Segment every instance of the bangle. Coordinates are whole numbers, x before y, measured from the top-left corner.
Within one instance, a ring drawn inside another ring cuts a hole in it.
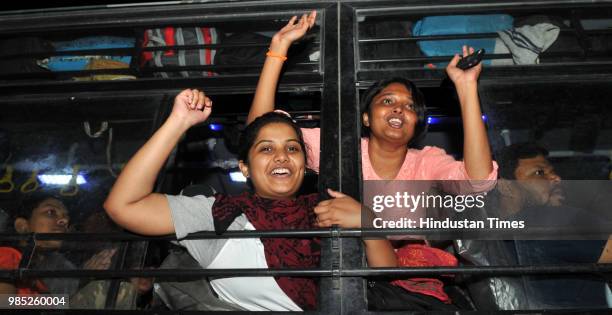
[[[281,61],[283,61],[287,60],[287,57],[283,55],[277,54],[269,50],[266,54],[267,57],[272,57],[281,59]]]

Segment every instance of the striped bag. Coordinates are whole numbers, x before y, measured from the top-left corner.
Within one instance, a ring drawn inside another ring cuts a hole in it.
[[[201,48],[203,49],[189,49],[157,51],[144,51],[142,58],[144,65],[155,70],[154,75],[166,78],[173,77],[191,77],[212,76],[217,75],[211,71],[196,71],[164,72],[162,67],[171,66],[185,66],[212,65],[216,53],[216,49]],[[149,29],[145,31],[143,43],[143,47],[177,46],[190,45],[215,44],[220,40],[216,28],[200,27],[166,27],[164,28]]]

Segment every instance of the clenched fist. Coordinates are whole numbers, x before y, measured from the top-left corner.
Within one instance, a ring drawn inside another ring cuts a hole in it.
[[[197,124],[205,121],[210,115],[212,111],[212,100],[206,96],[203,92],[196,89],[187,89],[176,95],[171,115],[171,117],[180,121],[190,127]]]

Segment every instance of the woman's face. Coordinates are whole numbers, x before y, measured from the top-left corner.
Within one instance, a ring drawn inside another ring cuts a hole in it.
[[[416,124],[418,119],[417,114],[413,107],[413,101],[412,94],[403,83],[391,83],[377,94],[372,100],[369,113],[364,113],[362,117],[364,125],[370,128],[370,137],[396,144],[407,145],[413,137]]]
[[[19,233],[67,233],[69,221],[70,220],[67,209],[61,201],[54,198],[47,198],[41,202],[38,206],[33,209],[29,220],[25,220],[24,218],[18,218],[16,222],[16,228]],[[49,240],[47,241],[38,241],[37,246],[48,248],[57,248],[61,246],[62,240]]]
[[[293,198],[300,187],[303,181],[305,169],[305,155],[299,142],[297,134],[292,127],[284,123],[270,123],[261,128],[255,140],[248,153],[249,159],[248,166],[240,161],[240,167],[243,174],[251,179],[256,193],[261,197],[273,199],[286,199]]]

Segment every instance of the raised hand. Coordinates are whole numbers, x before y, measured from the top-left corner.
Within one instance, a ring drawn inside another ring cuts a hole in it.
[[[464,70],[456,67],[457,63],[461,58],[457,53],[451,60],[446,68],[447,73],[449,78],[453,81],[455,85],[472,82],[476,82],[482,70],[482,62],[475,66],[471,68]],[[470,54],[474,53],[474,48],[463,45],[462,49],[462,53],[463,57],[467,56]]]
[[[187,89],[176,95],[171,115],[171,118],[176,119],[190,127],[206,120],[212,112],[212,101],[203,92],[196,89]]]
[[[333,225],[338,225],[343,228],[357,228],[361,227],[361,204],[351,197],[339,192],[329,189],[327,190],[332,199],[321,201],[314,209],[314,211],[317,215],[317,227],[329,227]]]
[[[99,252],[94,255],[89,259],[85,263],[83,267],[84,269],[95,270],[105,270],[109,269],[111,265],[112,259],[118,248],[113,248],[111,249],[106,249]]]
[[[298,21],[297,16],[293,16],[286,25],[275,34],[272,39],[270,50],[279,53],[284,53],[293,42],[303,37],[308,30],[314,26],[316,18],[316,11],[314,10],[307,14],[303,14]]]

